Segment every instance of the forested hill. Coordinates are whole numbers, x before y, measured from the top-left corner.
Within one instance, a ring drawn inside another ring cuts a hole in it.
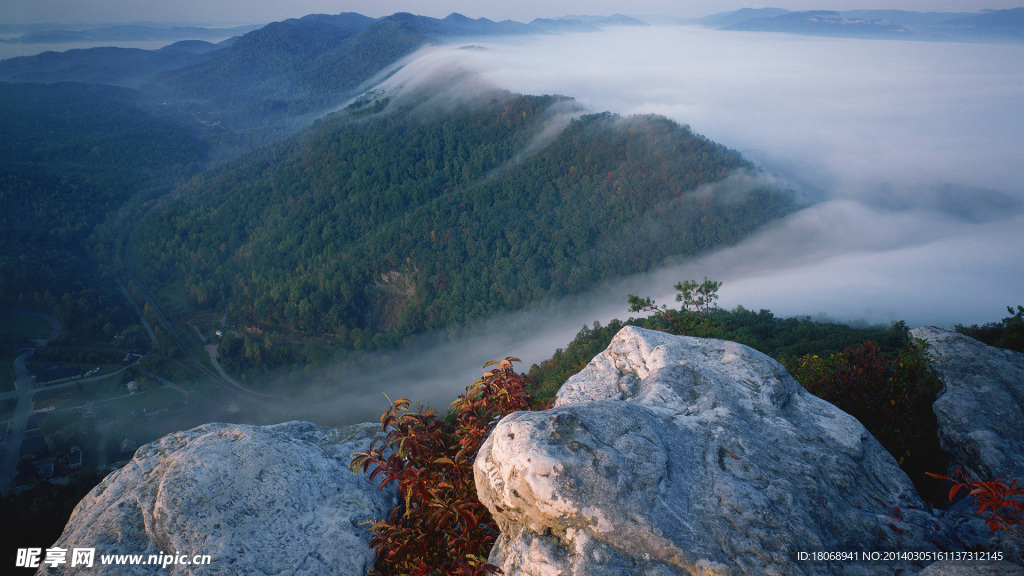
[[[732,241],[794,208],[787,193],[761,188],[740,196],[692,193],[698,187],[751,167],[737,154],[661,117],[622,118],[608,113],[574,118],[547,146],[537,147],[537,138],[556,115],[575,109],[567,99],[496,94],[454,112],[428,108],[400,109],[368,117],[342,113],[323,120],[299,136],[248,155],[195,179],[168,203],[142,220],[132,239],[134,259],[148,284],[179,289],[192,311],[233,309],[237,322],[271,333],[329,334],[334,347],[373,348],[398,344],[405,336],[440,327],[455,326],[500,310],[517,309],[542,298],[579,293],[605,279],[650,269],[671,255],[690,255]],[[269,339],[247,343],[247,355],[264,361],[271,357]]]
[[[0,247],[0,307],[41,309],[59,316],[64,325],[99,332],[99,327],[113,320],[114,314],[102,311],[94,288],[110,284],[99,280],[94,272],[98,265],[108,264],[113,246],[97,241],[96,227],[133,197],[166,190],[200,170],[207,158],[206,146],[191,131],[177,123],[149,114],[138,108],[136,92],[111,86],[58,83],[54,84],[0,84]],[[76,302],[75,314],[59,303]],[[87,246],[97,249],[89,254]]]

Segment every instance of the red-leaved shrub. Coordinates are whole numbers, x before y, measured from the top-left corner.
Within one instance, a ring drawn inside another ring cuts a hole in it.
[[[351,467],[355,471],[369,471],[371,480],[379,480],[382,488],[392,481],[397,482],[400,502],[388,519],[373,522],[371,544],[377,551],[376,565],[370,574],[380,576],[407,574],[412,576],[443,575],[477,576],[499,572],[498,568],[485,562],[498,533],[494,521],[476,495],[472,466],[478,450],[499,419],[512,412],[531,409],[532,399],[526,389],[527,378],[511,370],[514,358],[485,363],[484,368],[494,367],[471,385],[466,392],[452,403],[449,419],[439,418],[436,411],[422,406],[414,412],[409,409],[410,400],[396,399],[381,417],[383,437],[376,438],[367,451],[354,454]]]
[[[969,481],[963,471],[958,469],[957,474],[959,478],[954,478],[929,472],[926,473],[931,477],[952,482],[948,498],[951,503],[962,488],[968,490],[969,495],[973,496],[977,514],[983,518],[993,534],[998,530],[1007,530],[1024,542],[1024,490],[1016,487],[1016,480],[1012,480],[1008,486],[999,478],[989,481]]]

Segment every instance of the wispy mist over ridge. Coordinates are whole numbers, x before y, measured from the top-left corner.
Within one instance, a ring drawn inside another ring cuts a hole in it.
[[[676,269],[675,278],[710,275],[727,281],[721,293],[726,306],[766,307],[783,314],[824,314],[841,319],[883,322],[895,319],[945,325],[995,320],[1007,305],[1024,300],[1024,214],[1024,46],[1008,45],[857,40],[718,31],[686,27],[654,27],[477,43],[481,49],[431,48],[411,57],[402,72],[406,80],[440,65],[476,72],[483,83],[523,93],[570,94],[589,110],[663,114],[722,144],[735,148],[817,204],[736,247]],[[653,285],[645,292],[668,300],[668,285]]]
[[[1006,305],[1024,303],[1024,231],[1024,46],[856,40],[669,27],[652,27],[510,39],[474,39],[418,51],[371,84],[400,103],[402,87],[434,94],[427,106],[467,106],[489,91],[500,88],[526,94],[561,94],[575,99],[554,110],[528,154],[543,147],[581,109],[622,114],[663,114],[759,163],[768,175],[736,174],[696,194],[739,195],[769,180],[797,190],[809,206],[738,244],[695,260],[667,263],[661,270],[607,284],[589,295],[545,304],[520,313],[499,315],[457,334],[434,333],[401,350],[369,356],[366,364],[333,365],[319,374],[297,371],[289,382],[316,382],[253,412],[255,420],[270,422],[301,418],[328,424],[374,420],[387,405],[382,393],[426,401],[442,409],[478,375],[483,362],[515,354],[529,366],[567,344],[582,325],[628,317],[626,296],[632,292],[672,304],[674,282],[707,276],[724,282],[721,305],[770,309],[778,315],[823,315],[840,320],[878,322],[902,319],[913,325],[986,322],[1002,317]]]
[[[304,416],[321,421],[370,419],[387,405],[379,391],[428,401],[441,409],[470,383],[484,361],[517,354],[528,366],[566,345],[583,324],[627,317],[626,294],[648,295],[663,303],[673,304],[672,284],[680,280],[706,276],[723,281],[721,305],[771,309],[774,313],[872,323],[906,320],[910,325],[982,323],[1002,318],[1006,306],[1024,301],[1024,46],[860,40],[717,31],[680,27],[639,29],[611,29],[598,33],[481,41],[425,49],[409,58],[384,84],[391,92],[444,76],[453,94],[474,95],[496,87],[529,94],[566,94],[588,110],[630,114],[661,113],[757,162],[774,179],[802,194],[810,206],[734,245],[698,259],[669,263],[660,270],[610,283],[591,294],[493,318],[453,339],[437,334],[424,337],[420,345],[389,356],[381,369],[329,371],[326,377],[357,393],[296,399]],[[739,174],[702,193],[735,194],[751,187],[750,175]]]

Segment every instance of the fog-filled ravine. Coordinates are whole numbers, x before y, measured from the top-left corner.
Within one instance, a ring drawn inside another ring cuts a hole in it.
[[[443,405],[471,381],[484,361],[513,354],[531,365],[567,343],[581,326],[628,316],[626,296],[632,292],[671,303],[673,283],[683,279],[709,277],[723,282],[720,305],[864,324],[886,324],[893,321],[946,326],[994,321],[1023,295],[1024,261],[1018,252],[1024,238],[1024,140],[1024,45],[829,38],[753,32],[726,32],[693,26],[605,27],[601,31],[456,39],[424,48],[397,62],[358,89],[397,100],[421,87],[443,88],[430,104],[458,107],[498,88],[521,94],[554,94],[572,97],[577,104],[552,117],[538,142],[547,142],[573,118],[587,111],[663,115],[740,153],[764,171],[761,175],[736,174],[702,192],[710,195],[747,190],[764,185],[793,190],[807,207],[756,232],[739,244],[695,258],[670,261],[657,271],[604,284],[592,294],[567,298],[516,312],[505,312],[459,333],[430,333],[410,340],[404,349],[370,354],[373,367],[368,374],[329,365],[305,372],[335,386],[299,394],[283,380],[279,386],[290,399],[260,417],[275,420],[299,417],[334,423],[373,419],[385,403],[380,391]]]
[[[838,39],[686,28],[653,27],[536,38],[516,43],[482,43],[483,50],[430,49],[415,55],[405,69],[390,81],[442,67],[463,67],[500,86],[525,93],[571,93],[586,107],[627,113],[661,113],[739,151],[820,204],[791,218],[790,224],[731,251],[688,266],[728,281],[722,297],[727,302],[797,314],[825,313],[841,319],[885,322],[896,318],[947,325],[989,318],[992,304],[1019,297],[1024,264],[1019,256],[1024,146],[1020,131],[1024,126],[1024,46]],[[968,286],[985,286],[983,297],[965,297]]]
[[[422,352],[389,355],[411,367],[366,378],[395,393],[437,401],[458,393],[476,374],[482,361],[517,354],[529,367],[569,341],[582,324],[627,317],[626,294],[637,293],[671,303],[675,281],[706,276],[723,281],[721,306],[771,309],[777,315],[806,315],[847,322],[947,326],[993,321],[1024,295],[1024,187],[1024,46],[821,38],[759,33],[723,32],[691,27],[652,27],[501,41],[491,40],[424,49],[411,57],[384,84],[389,87],[413,86],[429,75],[467,73],[454,91],[479,89],[481,81],[518,92],[573,94],[587,109],[664,114],[740,151],[814,204],[735,246],[604,287],[593,295],[523,313],[496,317],[467,338]],[[360,402],[348,396],[337,405],[354,406]]]

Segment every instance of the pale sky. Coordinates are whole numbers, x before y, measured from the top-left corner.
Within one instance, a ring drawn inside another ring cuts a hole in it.
[[[440,18],[455,11],[474,18],[485,17],[495,20],[509,19],[527,21],[540,17],[555,17],[573,14],[607,15],[617,13],[641,15],[654,14],[695,17],[742,8],[780,7],[792,10],[828,9],[840,10],[863,9],[899,9],[921,11],[975,12],[985,8],[1002,9],[1023,6],[1022,0],[770,0],[762,1],[740,0],[635,0],[628,2],[621,0],[522,0],[515,2],[498,0],[221,0],[0,0],[0,23],[107,23],[145,21],[201,24],[206,23],[239,24],[267,22],[318,13],[356,12],[375,17],[403,11]]]

